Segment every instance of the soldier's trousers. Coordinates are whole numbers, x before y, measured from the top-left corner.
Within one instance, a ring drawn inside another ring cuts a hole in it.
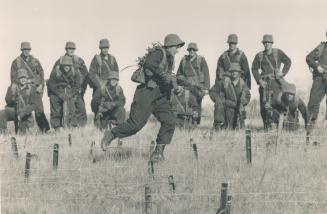
[[[99,118],[99,123],[98,125],[100,129],[104,129],[108,128],[108,126],[110,122],[110,120],[113,120],[113,125],[119,125],[123,123],[125,121],[126,117],[126,111],[124,107],[122,106],[119,107],[114,109],[110,111],[105,112],[104,111],[103,116],[100,120]]]
[[[7,127],[7,122],[10,121],[14,121],[16,117],[16,113],[14,108],[8,107],[6,107],[6,108],[0,111],[0,133],[4,133],[6,131]],[[25,133],[29,128],[33,127],[34,123],[32,116],[32,114],[26,116],[19,121],[19,125],[18,130],[19,133]]]
[[[310,92],[310,96],[308,104],[309,118],[310,119],[309,122],[311,121],[315,121],[317,119],[319,111],[320,104],[322,100],[325,96],[327,91],[327,82],[320,76],[315,76],[313,82],[312,87]]]
[[[39,128],[42,132],[46,132],[46,131],[50,130],[50,126],[48,121],[44,113],[44,109],[42,99],[42,94],[40,94],[37,92],[36,91],[35,102],[36,102],[35,109],[35,119],[37,124]]]
[[[175,127],[175,118],[172,109],[171,104],[167,95],[163,95],[160,91],[159,87],[153,88],[148,88],[143,85],[139,85],[136,89],[131,107],[129,118],[122,124],[117,126],[112,129],[112,134],[116,137],[122,138],[130,136],[136,133],[141,129],[142,129],[148,120],[151,114],[153,114],[161,124],[161,126],[156,140],[158,144],[169,144],[171,141],[174,133]]]
[[[66,114],[67,116],[65,119],[64,105],[64,101],[55,95],[51,95],[50,98],[50,121],[51,125],[53,128],[66,127],[77,127],[78,125],[76,117],[75,105],[73,97],[67,101],[66,106],[67,110]]]

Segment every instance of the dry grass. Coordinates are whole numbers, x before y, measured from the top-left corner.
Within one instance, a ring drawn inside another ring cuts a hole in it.
[[[244,130],[215,133],[211,141],[207,132],[213,122],[206,118],[200,128],[191,134],[177,129],[173,141],[165,151],[166,161],[154,166],[154,178],[148,172],[148,161],[150,141],[155,139],[159,124],[151,122],[137,135],[123,140],[123,148],[117,148],[114,141],[110,150],[101,161],[94,163],[88,159],[90,144],[93,140],[98,141],[102,135],[99,131],[90,126],[82,130],[65,131],[48,135],[40,135],[18,136],[19,159],[15,159],[11,150],[10,139],[11,135],[1,136],[1,199],[2,213],[111,213],[144,213],[144,186],[148,184],[152,192],[153,208],[152,213],[194,213],[198,214],[215,213],[219,205],[220,186],[222,182],[229,182],[229,194],[233,196],[232,213],[327,213],[327,172],[325,159],[327,151],[324,141],[326,137],[324,126],[315,131],[311,140],[317,142],[317,146],[305,145],[305,135],[303,129],[293,133],[283,133],[275,154],[275,145],[276,131],[265,133],[256,127],[262,126],[258,118],[249,120],[248,125],[253,128],[252,136],[253,162],[251,166],[247,164],[245,156],[245,139]],[[27,151],[37,155],[31,161],[30,179],[28,184],[24,184],[25,155]],[[54,143],[59,143],[59,167],[56,171],[52,169],[52,152]],[[197,145],[199,157],[197,161],[188,141],[191,136]],[[169,175],[173,175],[176,187],[175,193],[171,191],[168,181]],[[68,146],[68,133],[72,134],[73,143],[71,147]]]

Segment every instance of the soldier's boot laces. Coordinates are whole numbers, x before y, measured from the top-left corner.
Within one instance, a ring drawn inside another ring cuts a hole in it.
[[[101,141],[101,147],[103,151],[106,151],[110,144],[115,138],[111,131],[110,130],[106,130],[108,131],[105,131],[104,136]]]
[[[150,161],[157,162],[164,161],[165,159],[165,158],[163,153],[166,145],[158,144],[157,144],[154,150],[151,154],[150,159]]]

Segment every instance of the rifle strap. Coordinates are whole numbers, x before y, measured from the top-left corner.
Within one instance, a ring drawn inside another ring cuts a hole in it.
[[[36,77],[30,66],[28,64],[20,55],[18,58],[18,60],[21,62],[23,62],[27,70],[35,80]],[[21,65],[22,64],[20,63],[16,65],[20,65],[19,64]]]
[[[113,98],[110,94],[106,86],[104,86],[106,92],[111,100],[113,101]]]
[[[176,101],[176,102],[181,109],[185,112],[186,112],[185,109],[179,100],[177,95],[174,94],[173,96]]]

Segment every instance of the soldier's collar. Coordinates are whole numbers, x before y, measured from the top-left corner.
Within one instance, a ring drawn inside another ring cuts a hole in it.
[[[237,47],[235,51],[233,54],[235,54],[239,53],[239,49]],[[227,50],[228,54],[232,54],[232,50],[229,49]]]
[[[31,57],[31,55],[27,56],[25,56],[22,52],[20,56],[20,57],[26,61],[27,60]]]

